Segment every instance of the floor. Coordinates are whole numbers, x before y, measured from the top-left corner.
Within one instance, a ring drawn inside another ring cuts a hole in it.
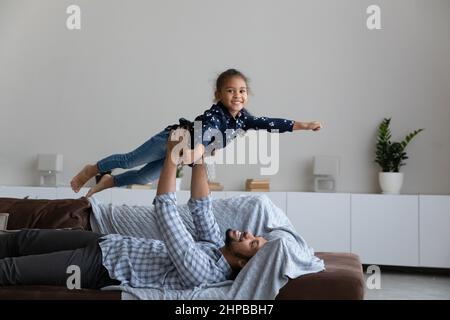
[[[380,280],[380,289],[368,289],[368,284],[373,287],[376,282],[371,277],[373,273],[365,273],[366,284],[365,293],[365,299],[368,300],[450,300],[450,274],[434,274],[417,272],[387,271],[382,270]]]

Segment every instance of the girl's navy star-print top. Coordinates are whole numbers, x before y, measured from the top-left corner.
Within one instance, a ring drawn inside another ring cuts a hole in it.
[[[180,117],[179,124],[173,125],[165,129],[174,129],[180,127],[189,129],[191,136],[191,147],[197,143],[202,143],[205,147],[214,142],[215,149],[224,148],[228,143],[239,135],[243,135],[246,131],[251,129],[258,130],[266,130],[270,132],[275,131],[280,133],[293,131],[294,121],[279,118],[258,117],[251,115],[244,107],[235,118],[233,117],[222,103],[218,102],[202,114],[196,117],[195,123]],[[222,146],[216,141],[220,134],[222,137]]]

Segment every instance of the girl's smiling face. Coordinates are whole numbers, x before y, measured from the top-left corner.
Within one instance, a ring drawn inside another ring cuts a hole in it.
[[[248,99],[248,90],[246,81],[242,77],[238,76],[234,76],[227,79],[224,84],[219,91],[216,91],[216,99],[221,102],[228,110],[233,117],[237,115],[247,103]]]

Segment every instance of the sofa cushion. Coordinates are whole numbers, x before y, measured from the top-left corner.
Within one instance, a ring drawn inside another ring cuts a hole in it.
[[[276,298],[278,300],[289,300],[306,299],[310,300],[323,299],[343,300],[350,299],[363,299],[364,295],[364,281],[361,263],[357,255],[349,253],[316,253],[316,255],[325,261],[326,270],[318,273],[308,274],[295,279],[290,279],[288,283],[282,288]],[[41,299],[48,300],[57,299],[61,300],[72,299],[84,299],[121,300],[121,291],[93,290],[88,289],[76,290],[69,290],[65,287],[47,286],[6,286],[0,288],[0,300],[23,299],[28,300]]]
[[[90,230],[89,218],[91,211],[91,207],[89,202],[85,197],[77,199],[64,199],[52,200],[30,199],[4,198],[0,198],[0,212],[9,214],[7,229],[9,230],[29,228],[45,229],[66,228],[72,228],[86,230]]]
[[[360,300],[364,298],[364,287],[365,285],[362,266],[358,255],[350,253],[339,253],[317,252],[315,255],[324,260],[326,269],[320,273],[307,274],[295,279],[290,279],[288,283],[281,289],[276,299],[289,300],[294,299],[323,300]]]

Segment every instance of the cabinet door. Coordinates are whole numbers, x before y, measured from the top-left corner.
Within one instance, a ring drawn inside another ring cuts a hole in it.
[[[241,195],[265,195],[279,208],[284,212],[286,213],[286,192],[249,192],[241,191],[243,192],[237,191],[231,191],[227,192],[227,197],[231,197]]]
[[[147,206],[151,206],[153,202],[154,198],[156,194],[156,190],[152,189],[143,189],[145,190],[137,189],[115,188],[111,188],[111,203],[116,205],[120,205],[125,204],[132,206],[133,205]]]
[[[0,197],[18,198],[21,199],[27,197],[30,199],[48,199],[52,200],[57,198],[56,191],[56,187],[34,187],[4,186],[0,188]]]
[[[352,251],[360,256],[362,263],[369,264],[413,266],[418,266],[419,259],[418,254],[419,250],[418,227],[418,196],[408,195],[382,195],[356,194],[351,196],[351,217]]]
[[[60,199],[77,199],[86,195],[89,190],[89,188],[81,188],[79,192],[75,193],[70,187],[58,187],[56,191],[57,193],[57,198]],[[113,189],[107,189],[93,195],[94,198],[99,201],[99,202],[108,204],[111,203],[111,190]]]
[[[420,265],[426,267],[450,268],[450,196],[420,196]]]
[[[322,193],[309,193],[287,192],[287,214],[297,231],[315,251],[338,252],[350,252],[350,194]]]
[[[211,192],[213,199],[222,199],[227,198],[227,192],[223,191],[213,191]]]

